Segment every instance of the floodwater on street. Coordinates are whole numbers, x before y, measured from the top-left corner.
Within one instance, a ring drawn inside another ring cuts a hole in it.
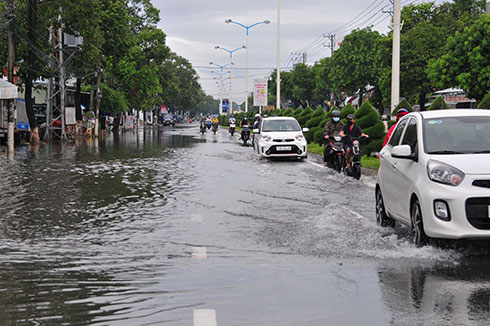
[[[250,147],[243,146],[222,128],[215,136],[209,131],[202,137],[196,124],[160,129],[149,129],[94,141],[60,144],[43,144],[38,148],[18,147],[13,161],[8,161],[4,152],[0,154],[0,325],[392,325],[488,325],[490,321],[490,250],[487,245],[464,244],[453,247],[426,247],[419,249],[410,243],[407,228],[399,226],[394,229],[378,227],[375,222],[374,179],[365,176],[359,181],[335,173],[311,161],[273,161],[259,159]]]

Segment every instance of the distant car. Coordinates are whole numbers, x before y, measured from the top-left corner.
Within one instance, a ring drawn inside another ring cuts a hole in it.
[[[303,132],[308,132],[307,128],[302,128],[296,119],[292,117],[271,117],[269,118],[263,118],[260,123],[260,129],[253,129],[254,135],[254,150],[262,157],[290,157],[307,158],[307,142],[304,136]]]
[[[411,113],[400,120],[388,143],[380,152],[380,167],[377,175],[376,192],[376,216],[378,224],[385,226],[393,225],[395,220],[411,227],[413,241],[418,247],[427,244],[431,238],[450,239],[472,238],[477,239],[490,239],[490,110],[464,110],[454,109]]]
[[[176,122],[176,119],[174,114],[173,114],[168,113],[164,115],[163,119],[163,123],[165,126],[169,126],[170,125],[175,126]]]

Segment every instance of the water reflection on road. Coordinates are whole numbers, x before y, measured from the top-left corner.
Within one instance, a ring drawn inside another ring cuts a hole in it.
[[[368,179],[357,181],[304,162],[260,160],[246,147],[224,132],[200,136],[197,127],[147,130],[138,134],[129,133],[95,142],[43,145],[35,151],[25,148],[17,149],[15,162],[0,159],[0,238],[0,325],[50,325],[73,324],[130,325],[158,324],[193,325],[193,311],[204,309],[215,310],[218,325],[415,325],[486,325],[490,319],[490,280],[487,249],[468,247],[457,249],[427,247],[418,250],[409,243],[406,229],[399,227],[392,231],[377,227],[374,221],[373,181]]]

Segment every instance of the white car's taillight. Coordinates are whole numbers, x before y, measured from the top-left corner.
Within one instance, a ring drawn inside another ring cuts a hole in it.
[[[429,179],[436,182],[453,186],[458,186],[463,180],[465,176],[463,172],[456,168],[450,165],[437,161],[433,160],[429,160],[427,164],[427,170]]]

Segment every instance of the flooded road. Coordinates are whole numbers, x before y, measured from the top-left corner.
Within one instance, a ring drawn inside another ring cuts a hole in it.
[[[13,163],[0,157],[0,325],[375,325],[488,325],[490,318],[490,253],[486,246],[462,246],[456,249],[429,247],[417,249],[409,242],[407,228],[385,229],[376,226],[374,214],[374,179],[364,178],[358,181],[338,175],[311,162],[259,160],[249,147],[242,146],[224,130],[200,136],[197,126],[147,131],[138,134],[128,133],[96,143],[42,145],[37,151],[18,147]]]

